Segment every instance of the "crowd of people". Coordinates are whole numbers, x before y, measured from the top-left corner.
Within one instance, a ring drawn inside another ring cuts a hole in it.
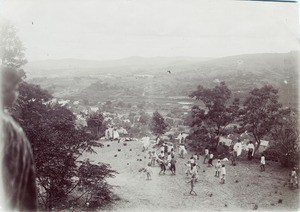
[[[172,175],[176,175],[176,159],[177,155],[175,152],[175,147],[172,142],[162,143],[157,149],[157,141],[153,147],[154,150],[148,152],[149,154],[149,163],[147,163],[147,167],[144,169],[147,175],[147,180],[151,180],[153,173],[151,167],[158,165],[160,169],[159,175],[164,175],[169,169]],[[214,151],[208,147],[205,147],[203,154],[203,164],[207,163],[207,167],[215,167],[215,177],[219,178],[219,182],[224,185],[226,181],[226,170],[224,162],[229,161],[227,158],[217,159],[217,161],[214,165],[213,161],[215,158]],[[200,168],[199,162],[199,155],[195,154],[194,153],[184,165],[187,167],[185,171],[186,176],[190,179],[185,183],[189,183],[191,187],[190,194],[193,195],[198,195],[194,190],[195,184],[199,181],[198,174],[198,168]],[[238,140],[232,149],[230,160],[232,165],[236,166],[237,159],[241,157],[242,151],[242,145],[240,140]],[[187,153],[186,147],[184,139],[179,139],[177,146],[178,150],[178,154],[179,158],[184,159],[184,157]],[[247,157],[250,162],[253,158],[255,149],[254,144],[250,141],[247,146]],[[296,169],[294,168],[291,173],[290,186],[298,188],[298,185]],[[264,154],[261,154],[260,161],[260,170],[265,172],[266,159]]]

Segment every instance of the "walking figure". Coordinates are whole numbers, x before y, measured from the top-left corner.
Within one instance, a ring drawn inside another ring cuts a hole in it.
[[[191,189],[189,193],[192,195],[195,194],[193,195],[197,196],[197,194],[194,190],[195,185],[196,181],[196,176],[193,174],[190,180],[185,183],[190,183],[191,185]]]

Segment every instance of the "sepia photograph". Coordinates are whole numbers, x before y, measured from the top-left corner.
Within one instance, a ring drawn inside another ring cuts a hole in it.
[[[300,18],[299,14],[300,4],[294,0],[80,0],[0,0],[0,57],[1,63],[0,86],[0,107],[1,111],[0,132],[0,211],[137,211],[285,211],[300,211],[298,178],[300,173],[299,166],[299,92]]]

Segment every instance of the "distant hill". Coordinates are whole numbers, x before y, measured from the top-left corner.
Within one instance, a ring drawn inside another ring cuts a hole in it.
[[[25,68],[26,71],[29,76],[29,81],[40,84],[44,88],[49,89],[57,96],[78,99],[87,99],[95,102],[104,100],[108,98],[123,98],[127,97],[140,99],[159,96],[160,98],[172,96],[188,96],[200,84],[207,87],[213,87],[221,81],[225,81],[228,86],[232,91],[234,97],[245,98],[250,90],[256,87],[260,87],[266,84],[270,84],[280,89],[280,98],[284,105],[296,105],[298,96],[298,84],[297,61],[299,61],[299,52],[292,52],[288,53],[272,53],[239,55],[215,59],[179,57],[175,58],[159,57],[152,58],[132,57],[119,60],[105,61],[94,61],[70,59],[39,61],[29,63]]]
[[[51,60],[47,60],[33,61],[26,64],[25,69],[29,76],[30,77],[55,77],[73,75],[71,76],[92,75],[114,73],[122,74],[123,73],[134,73],[132,72],[141,73],[150,73],[156,72],[163,68],[165,69],[169,68],[173,68],[179,66],[184,66],[209,60],[210,58],[177,57],[154,57],[150,58],[140,57],[129,57],[124,59],[114,60],[106,60],[102,61],[94,60],[68,59]]]

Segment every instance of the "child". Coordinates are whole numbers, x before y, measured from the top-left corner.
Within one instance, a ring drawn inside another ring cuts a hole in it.
[[[161,151],[160,156],[159,154],[160,159],[163,159],[164,157],[164,151]]]
[[[198,155],[195,153],[193,156],[193,157],[195,161],[198,160]]]
[[[185,146],[182,144],[180,144],[179,147],[179,152],[180,158],[185,158],[183,156],[185,153]]]
[[[198,173],[197,166],[194,162],[194,164],[191,164],[191,174],[195,176],[195,181],[198,181]],[[199,165],[198,167],[200,168]]]
[[[220,177],[220,172],[222,165],[220,161],[221,160],[218,160],[216,165],[215,166],[216,170],[215,177]]]
[[[172,157],[170,151],[167,156],[167,163],[168,165],[171,161]]]
[[[197,194],[194,190],[196,180],[196,176],[194,175],[193,174],[191,180],[190,180],[185,183],[191,183],[191,189],[190,193],[192,196],[194,192],[195,196],[197,196]]]
[[[151,165],[154,166],[155,166],[155,163],[158,157],[157,156],[156,152],[154,151],[152,151],[151,160]]]
[[[292,190],[294,188],[294,184],[295,184],[297,189],[299,188],[297,180],[297,174],[295,168],[293,168],[291,174],[290,186]]]
[[[145,171],[147,175],[147,180],[151,180],[152,172],[151,163],[148,163],[148,165],[145,169]]]
[[[226,174],[225,164],[223,164],[221,170],[221,178],[219,179],[221,179],[220,183],[223,184],[225,184]]]
[[[160,148],[160,152],[162,152],[163,151],[164,153],[164,145],[166,144],[163,144]]]
[[[165,162],[163,158],[162,159],[158,159],[158,163],[160,164],[161,171],[160,169],[159,176],[161,174],[165,174],[166,168]]]
[[[261,171],[265,171],[265,157],[263,153],[261,156],[261,166],[260,164]]]
[[[168,145],[166,144],[164,144],[164,153],[167,153],[168,151]]]
[[[204,151],[205,151],[204,159],[203,163],[205,164],[206,159],[209,159],[209,150],[207,146]]]
[[[170,165],[170,169],[172,173],[172,175],[175,175],[176,173],[175,174],[176,170],[176,166],[175,165],[176,161],[173,155],[172,158],[170,162],[171,166]]]
[[[214,156],[212,152],[210,152],[209,157],[208,163],[208,167],[213,166],[212,161],[213,163],[213,158]]]
[[[236,163],[236,153],[233,149],[231,152],[230,159],[232,163],[232,165],[234,165],[235,167]]]
[[[185,165],[187,166],[187,170],[185,172],[187,177],[190,173],[191,175],[191,164],[189,160]]]
[[[190,160],[191,165],[194,165],[195,164],[195,160],[194,157],[191,157]]]
[[[175,154],[173,147],[171,150],[171,155],[172,157],[176,155]]]

